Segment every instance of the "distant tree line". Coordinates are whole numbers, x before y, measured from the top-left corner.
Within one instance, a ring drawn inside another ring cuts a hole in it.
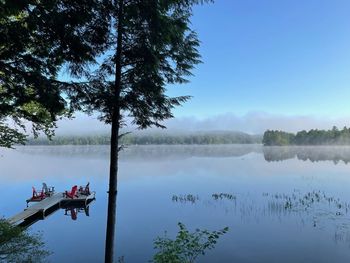
[[[331,130],[322,130],[314,129],[307,131],[300,131],[295,134],[282,131],[274,130],[268,130],[264,133],[262,142],[266,146],[272,146],[295,145],[350,145],[350,128],[345,127],[341,130],[334,126]]]
[[[204,133],[182,134],[149,134],[145,135],[135,134],[127,134],[120,139],[120,144],[131,145],[181,145],[202,144],[200,145],[209,144],[252,144],[261,143],[262,139],[260,135],[253,135],[237,132],[222,132],[218,133]],[[110,145],[110,135],[94,135],[92,136],[56,136],[50,140],[45,138],[29,139],[27,143],[29,145]]]

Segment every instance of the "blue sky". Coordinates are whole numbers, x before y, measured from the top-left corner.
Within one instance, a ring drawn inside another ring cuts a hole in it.
[[[204,64],[197,66],[190,83],[179,87],[169,87],[169,95],[194,95],[193,99],[174,111],[177,117],[192,116],[203,118],[222,114],[231,113],[242,116],[251,112],[262,112],[281,115],[310,115],[318,117],[341,117],[350,116],[350,1],[345,0],[218,0],[214,3],[196,7],[192,23],[202,42],[200,50]]]
[[[215,130],[239,130],[252,133],[261,133],[268,129],[280,129],[290,131],[315,128],[328,129],[335,125],[339,127],[350,126],[350,0],[216,0],[215,3],[196,7],[192,21],[193,27],[198,33],[202,43],[200,51],[204,63],[197,66],[189,84],[177,86],[169,86],[169,96],[192,95],[193,99],[174,110],[176,118],[165,123],[170,129]],[[92,130],[100,131],[108,128],[97,121],[96,116],[88,117],[78,114],[74,121],[59,122],[60,130],[71,133],[75,126],[77,132]]]

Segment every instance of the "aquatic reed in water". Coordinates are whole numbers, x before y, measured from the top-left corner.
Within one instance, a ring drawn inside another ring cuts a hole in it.
[[[199,199],[198,195],[186,194],[188,195],[173,195],[172,200],[173,202],[188,203],[192,203],[192,204],[196,203]]]

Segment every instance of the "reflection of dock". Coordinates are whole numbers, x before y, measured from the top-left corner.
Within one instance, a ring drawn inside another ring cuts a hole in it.
[[[78,197],[73,199],[68,198],[67,199],[63,193],[57,193],[25,209],[23,212],[19,213],[8,219],[8,222],[13,225],[25,225],[32,224],[29,222],[36,221],[35,219],[39,218],[43,219],[51,214],[60,208],[64,208],[68,206],[82,206],[86,207],[91,201],[95,199],[95,193],[91,193],[90,195],[78,195]]]

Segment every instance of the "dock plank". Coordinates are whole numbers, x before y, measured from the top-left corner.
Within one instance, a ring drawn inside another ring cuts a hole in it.
[[[57,193],[52,196],[45,199],[27,208],[26,210],[34,210],[38,211],[45,210],[60,202],[60,201],[64,199],[63,193]]]
[[[36,213],[45,211],[45,210],[50,208],[55,205],[60,203],[63,198],[63,193],[57,193],[52,196],[45,199],[27,208],[22,212],[21,212],[14,216],[8,219],[9,224],[16,224],[36,214]]]
[[[13,224],[17,224],[17,223],[22,221],[36,214],[39,211],[31,210],[24,210],[24,211],[8,219],[8,222],[13,225]]]

